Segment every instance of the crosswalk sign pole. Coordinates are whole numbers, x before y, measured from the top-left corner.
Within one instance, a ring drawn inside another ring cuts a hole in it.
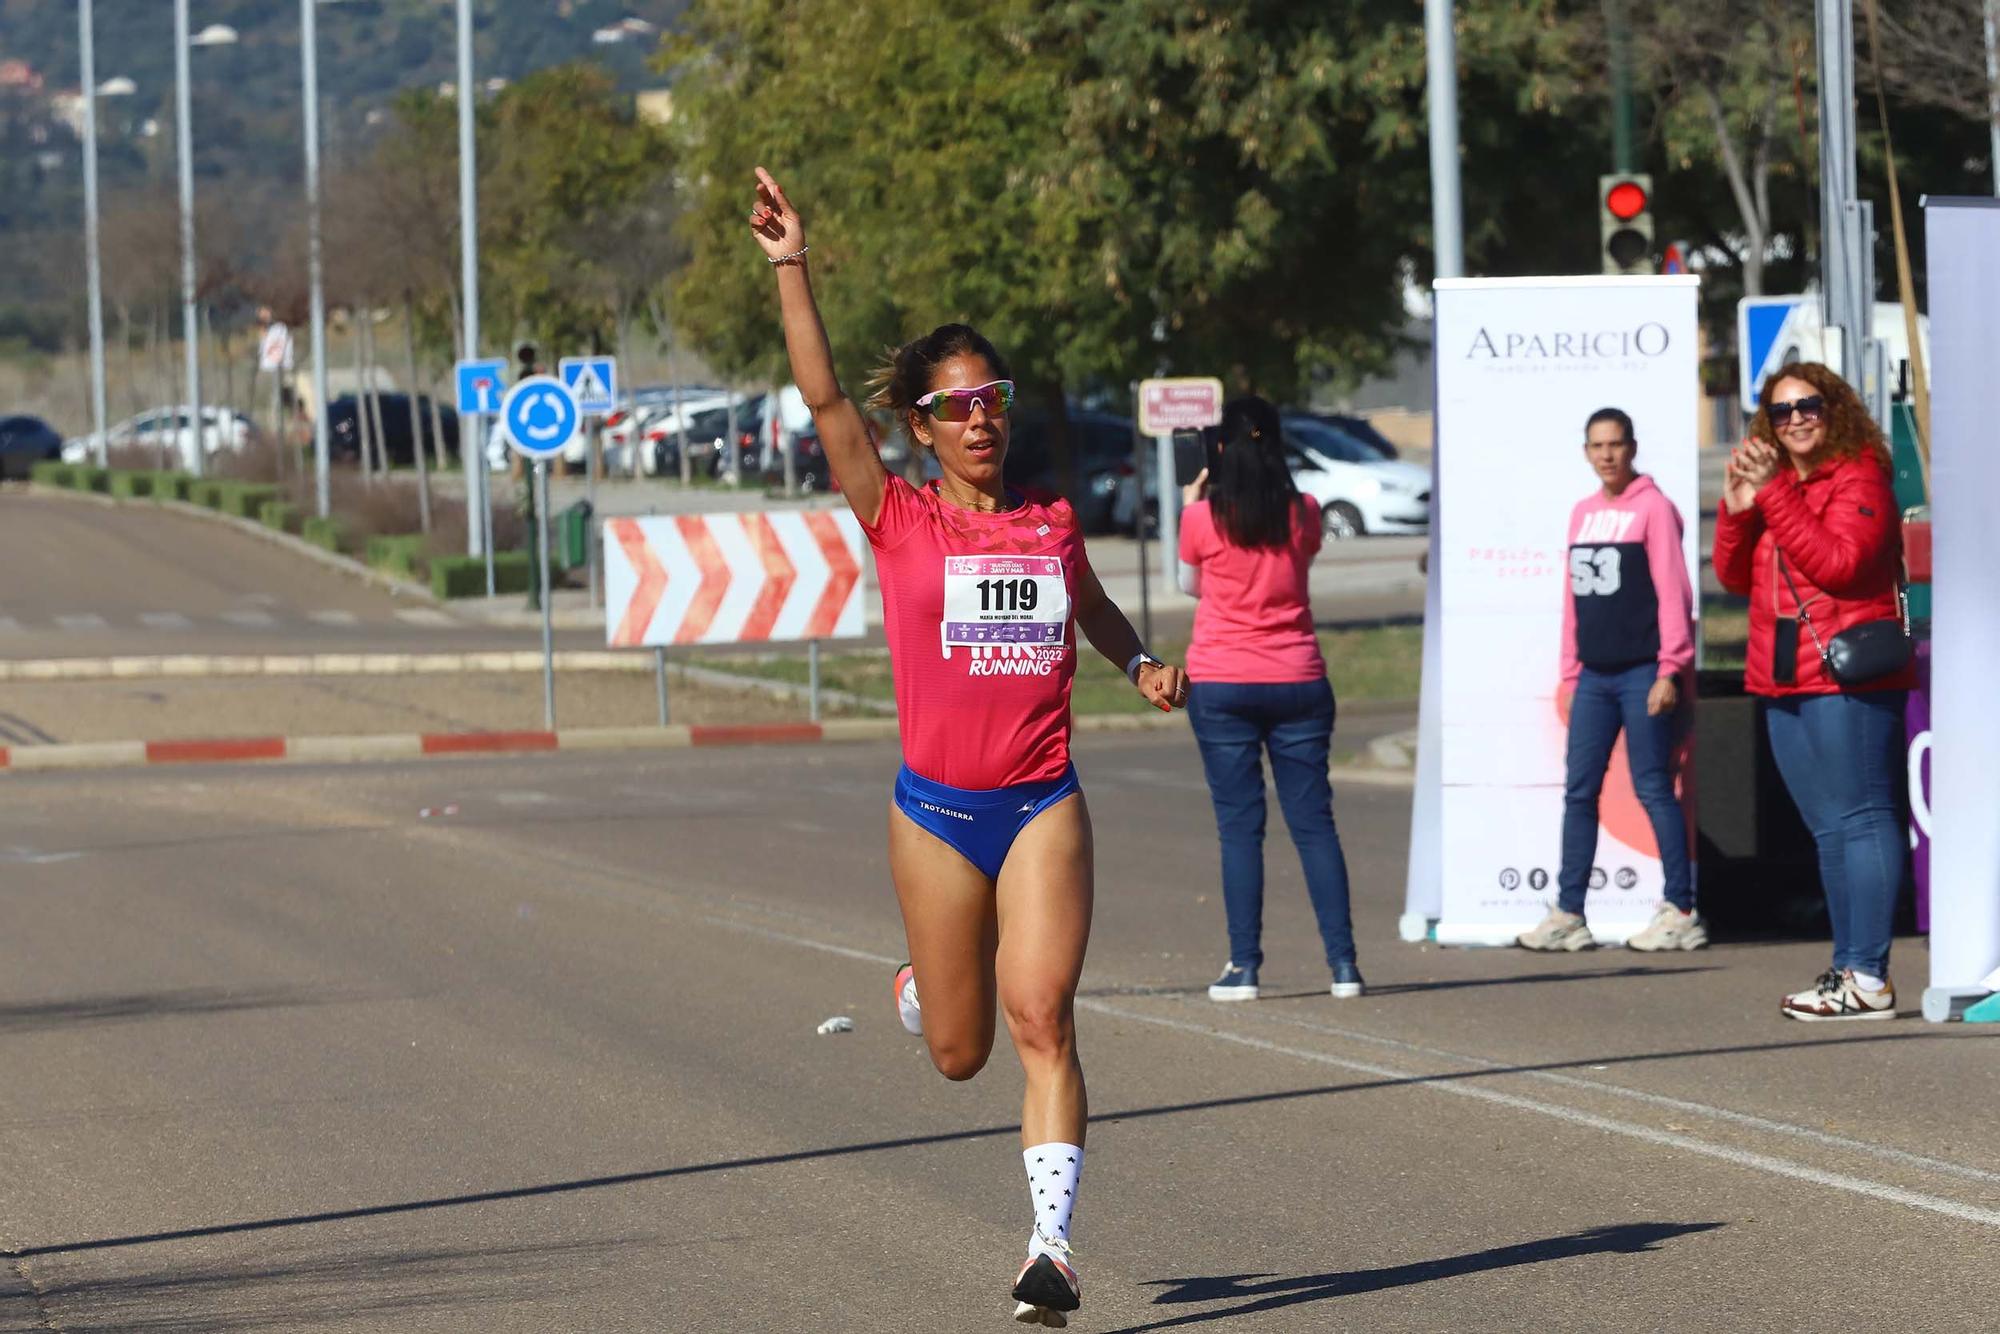
[[[544,662],[544,707],[545,729],[555,731],[556,723],[553,669],[552,617],[550,580],[548,526],[546,519],[548,504],[548,466],[546,458],[536,458],[534,486],[537,493],[537,530],[540,595],[542,615],[542,643]]]

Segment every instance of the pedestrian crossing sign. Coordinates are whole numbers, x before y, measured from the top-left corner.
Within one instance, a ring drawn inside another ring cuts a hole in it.
[[[585,413],[598,414],[608,413],[616,409],[616,377],[615,358],[608,356],[563,358],[559,364],[560,378],[576,399],[580,410]]]

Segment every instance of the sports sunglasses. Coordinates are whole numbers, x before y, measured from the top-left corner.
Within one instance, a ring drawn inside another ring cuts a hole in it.
[[[1824,397],[1820,395],[1809,395],[1790,402],[1774,402],[1769,405],[1767,412],[1773,428],[1786,426],[1795,411],[1803,421],[1816,421],[1822,419],[1824,412]]]
[[[961,422],[969,420],[975,405],[982,406],[989,416],[1005,414],[1011,409],[1015,394],[1014,381],[1002,379],[971,388],[934,390],[916,399],[914,406],[940,421]]]

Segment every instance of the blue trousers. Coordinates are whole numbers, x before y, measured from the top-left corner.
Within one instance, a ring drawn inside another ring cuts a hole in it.
[[[1582,668],[1571,704],[1568,738],[1566,783],[1557,904],[1565,912],[1582,914],[1599,834],[1599,797],[1618,733],[1624,731],[1635,792],[1648,815],[1660,852],[1666,900],[1684,912],[1695,907],[1684,813],[1674,790],[1673,759],[1679,710],[1652,717],[1646,712],[1647,697],[1658,677],[1657,665],[1649,660],[1619,671]]]
[[[1300,861],[1329,964],[1356,959],[1350,916],[1348,871],[1334,821],[1328,767],[1335,703],[1330,683],[1323,678],[1315,682],[1276,684],[1193,683],[1187,708],[1200,750],[1218,826],[1223,892],[1232,963],[1248,967],[1262,966],[1261,934],[1264,887],[1263,846],[1266,812],[1263,760],[1267,752],[1281,808]]]
[[[1789,697],[1765,701],[1765,720],[1773,754],[1786,786],[1815,841],[1833,936],[1833,966],[1886,977],[1897,900],[1903,882],[1907,853],[1906,836],[1899,819],[1898,785],[1904,781],[1904,690]]]

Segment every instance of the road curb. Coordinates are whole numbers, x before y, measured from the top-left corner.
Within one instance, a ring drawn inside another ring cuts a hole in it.
[[[116,657],[0,660],[0,681],[38,682],[130,679],[283,676],[367,676],[386,675],[541,672],[544,660],[539,649],[437,653],[329,653],[286,655],[129,655]],[[554,655],[555,670],[562,672],[648,673],[654,665],[650,656],[604,650],[558,650]],[[732,684],[756,679],[729,677]]]

